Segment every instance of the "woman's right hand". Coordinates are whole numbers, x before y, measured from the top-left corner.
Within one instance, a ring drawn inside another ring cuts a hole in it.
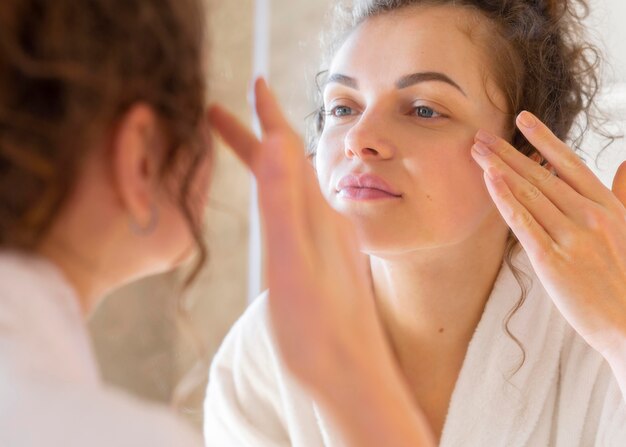
[[[413,401],[394,360],[376,311],[366,260],[359,250],[354,230],[349,222],[330,207],[322,195],[312,167],[305,157],[302,141],[286,120],[276,100],[263,80],[255,82],[256,109],[263,132],[261,141],[232,115],[217,105],[209,112],[212,125],[256,177],[266,250],[266,265],[269,290],[269,306],[274,332],[285,364],[330,414],[350,445],[367,446],[382,445],[405,446],[434,445],[431,433],[423,416]]]

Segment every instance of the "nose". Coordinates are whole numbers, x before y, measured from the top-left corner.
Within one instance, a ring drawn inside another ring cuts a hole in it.
[[[357,158],[370,161],[381,160],[386,160],[392,158],[396,152],[393,143],[387,138],[389,129],[388,128],[386,133],[384,123],[367,118],[366,115],[362,115],[361,119],[349,130],[344,139],[345,154],[346,158],[350,159]]]

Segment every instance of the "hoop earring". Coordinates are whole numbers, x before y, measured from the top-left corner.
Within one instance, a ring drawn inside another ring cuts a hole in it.
[[[150,218],[147,224],[144,226],[139,225],[131,216],[130,220],[129,225],[132,231],[137,235],[146,236],[154,232],[158,224],[159,220],[159,210],[153,202],[150,207]]]

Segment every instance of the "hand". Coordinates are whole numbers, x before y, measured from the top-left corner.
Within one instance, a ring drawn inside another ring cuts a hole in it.
[[[260,141],[224,109],[215,106],[209,114],[215,128],[256,177],[267,252],[266,262],[269,287],[269,307],[275,336],[287,367],[325,406],[335,417],[347,438],[357,445],[431,445],[430,433],[421,414],[414,405],[394,361],[377,315],[365,257],[360,253],[354,231],[349,222],[330,207],[322,195],[312,166],[306,160],[303,144],[281,113],[280,108],[263,80],[255,84],[256,110],[264,133]]]
[[[532,114],[524,111],[517,119],[518,128],[550,164],[559,177],[522,154],[505,141],[483,131],[477,133],[472,155],[484,171],[484,178],[488,191],[499,211],[524,248],[541,282],[559,310],[573,328],[595,349],[609,360],[616,355],[624,356],[626,336],[626,198],[626,166],[622,165],[616,177],[615,193],[605,187],[577,155]],[[480,154],[481,149],[487,152],[485,156]]]

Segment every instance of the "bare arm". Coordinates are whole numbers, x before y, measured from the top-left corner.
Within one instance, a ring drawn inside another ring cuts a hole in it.
[[[257,109],[264,135],[260,141],[231,115],[220,107],[213,108],[210,114],[213,126],[255,175],[259,188],[259,198],[266,242],[270,313],[279,347],[286,365],[333,419],[349,446],[362,447],[387,445],[402,446],[434,446],[431,432],[419,408],[412,400],[391,353],[378,318],[364,258],[360,251],[350,223],[330,208],[321,194],[313,169],[305,158],[302,142],[281,113],[280,108],[264,81],[257,81],[255,88]]]

